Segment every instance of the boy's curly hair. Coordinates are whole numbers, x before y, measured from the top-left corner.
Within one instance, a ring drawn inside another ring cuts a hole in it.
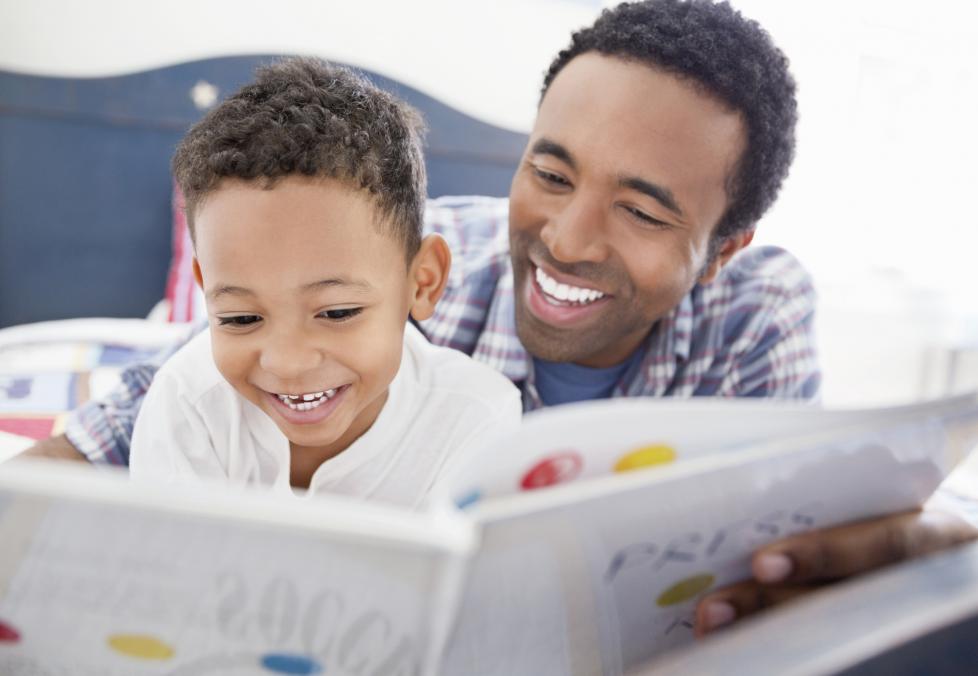
[[[648,0],[644,2],[625,3],[604,11],[594,25],[574,33],[569,47],[560,52],[546,73],[542,91],[543,96],[559,72],[575,57],[586,52],[595,52],[649,65],[689,81],[706,93],[714,96],[743,115],[747,135],[747,146],[728,183],[728,207],[715,228],[712,241],[716,243],[737,232],[752,229],[775,200],[794,156],[797,109],[794,80],[788,69],[788,60],[758,23],[743,17],[726,2],[716,3],[711,0]]]
[[[260,181],[263,187],[271,189],[279,178],[294,175],[339,179],[371,195],[390,233],[404,242],[409,261],[419,248],[426,191],[426,177],[421,146],[424,130],[422,119],[413,108],[350,69],[311,58],[289,58],[257,69],[255,80],[229,97],[193,126],[178,145],[171,167],[185,198],[189,230],[194,235],[194,212],[225,177]]]

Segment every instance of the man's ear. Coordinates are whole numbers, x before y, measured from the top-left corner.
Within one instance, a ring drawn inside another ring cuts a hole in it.
[[[203,290],[203,283],[202,274],[197,257],[193,257],[192,261],[192,265],[194,277],[198,286]]]
[[[415,320],[420,321],[430,318],[438,301],[444,293],[451,264],[451,254],[447,243],[440,235],[430,234],[424,238],[419,249],[410,266],[409,277],[413,291],[410,308],[410,314]]]
[[[751,230],[741,231],[727,237],[723,240],[718,251],[707,265],[698,280],[700,284],[707,284],[713,281],[717,276],[724,265],[739,251],[749,245],[753,238],[755,230]]]

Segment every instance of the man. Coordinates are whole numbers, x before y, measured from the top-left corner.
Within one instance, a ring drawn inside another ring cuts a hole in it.
[[[815,295],[807,275],[788,253],[773,248],[747,249],[757,222],[774,201],[793,157],[796,102],[786,60],[762,29],[726,5],[703,1],[652,0],[607,10],[593,26],[578,32],[550,66],[529,144],[514,177],[509,200],[443,199],[430,203],[425,227],[447,237],[455,261],[444,300],[422,329],[432,342],[452,346],[496,367],[522,388],[525,409],[608,396],[755,396],[811,398],[820,384],[811,335]],[[704,633],[814,586],[974,537],[978,532],[959,518],[939,513],[902,515],[804,535],[770,545],[754,555],[754,579],[710,595],[697,608],[697,632]],[[151,363],[127,370],[119,392],[76,413],[67,435],[38,444],[29,454],[69,457],[125,463],[134,414],[157,366]]]

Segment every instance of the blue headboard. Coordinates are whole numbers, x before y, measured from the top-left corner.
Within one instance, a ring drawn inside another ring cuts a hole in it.
[[[256,66],[277,58],[268,54],[202,60],[123,76],[87,79],[40,77],[0,71],[0,327],[42,320],[90,316],[143,317],[163,295],[171,245],[171,184],[169,162],[178,140],[202,114],[190,95],[213,84],[222,98],[251,79]],[[429,127],[426,152],[430,195],[465,194],[504,195],[526,140],[525,136],[480,122],[396,81],[366,71],[374,82],[407,100],[424,114]]]

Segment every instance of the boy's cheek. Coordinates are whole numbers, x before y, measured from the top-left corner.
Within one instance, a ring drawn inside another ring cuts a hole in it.
[[[246,351],[234,345],[219,333],[212,333],[211,341],[213,358],[217,369],[228,382],[237,389],[246,379],[248,368]]]

